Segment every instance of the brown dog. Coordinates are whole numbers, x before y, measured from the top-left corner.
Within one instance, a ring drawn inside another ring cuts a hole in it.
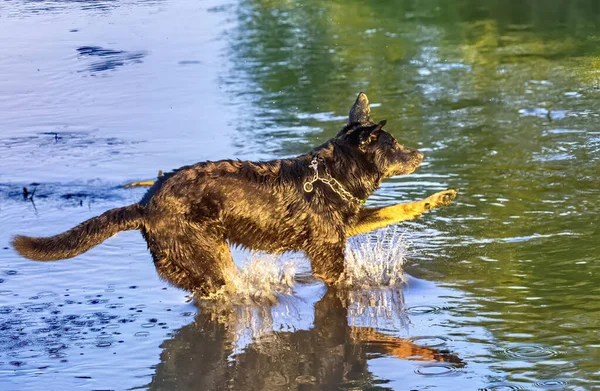
[[[110,210],[79,225],[64,233],[46,238],[15,236],[13,246],[24,257],[42,261],[69,258],[83,253],[122,230],[140,230],[146,240],[160,276],[177,286],[200,295],[213,293],[226,283],[233,264],[228,244],[242,245],[250,249],[272,252],[304,251],[310,259],[314,274],[331,284],[338,281],[344,270],[344,249],[348,237],[417,217],[427,210],[447,205],[456,197],[456,191],[450,190],[437,193],[421,201],[376,208],[363,208],[362,203],[389,176],[412,173],[421,163],[423,156],[419,151],[400,145],[383,127],[387,121],[373,123],[367,96],[361,92],[350,112],[348,124],[333,138],[305,154],[289,159],[256,162],[232,160],[199,163],[181,168],[160,177],[139,203]]]

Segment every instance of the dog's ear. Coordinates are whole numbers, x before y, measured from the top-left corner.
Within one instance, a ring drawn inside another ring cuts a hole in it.
[[[388,122],[385,120],[381,120],[378,124],[359,128],[355,130],[350,132],[345,136],[349,139],[351,143],[360,146],[364,146],[372,142],[377,139],[383,127]]]
[[[369,101],[365,93],[361,92],[358,96],[356,100],[349,113],[349,124],[356,123],[364,124],[367,123],[372,123],[370,116],[370,108]]]

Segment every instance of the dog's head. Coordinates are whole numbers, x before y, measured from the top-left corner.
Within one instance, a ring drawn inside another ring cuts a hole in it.
[[[421,163],[424,155],[417,150],[402,145],[389,133],[384,130],[386,119],[376,123],[370,118],[370,106],[366,94],[360,93],[349,114],[349,123],[338,134],[335,139],[337,143],[344,145],[352,149],[354,155],[362,157],[369,163],[374,165],[382,177],[386,177],[412,173]]]

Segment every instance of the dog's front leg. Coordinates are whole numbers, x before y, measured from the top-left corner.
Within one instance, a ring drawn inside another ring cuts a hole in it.
[[[345,245],[342,241],[335,243],[313,243],[309,248],[305,250],[310,259],[313,273],[313,275],[321,279],[329,285],[333,285],[339,282],[344,272],[344,249]]]
[[[431,196],[419,201],[399,204],[385,207],[373,208],[362,208],[359,215],[358,220],[348,231],[347,237],[365,233],[394,224],[399,222],[416,218],[428,210],[445,206],[451,203],[455,198],[457,194],[457,190],[448,190],[436,193]]]

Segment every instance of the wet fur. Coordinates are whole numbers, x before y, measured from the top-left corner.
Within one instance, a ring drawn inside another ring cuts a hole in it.
[[[199,163],[178,169],[161,177],[137,204],[115,209],[88,220],[66,232],[49,238],[15,237],[12,244],[20,254],[34,260],[54,260],[73,257],[86,251],[122,230],[140,230],[147,243],[159,275],[175,285],[200,295],[213,293],[225,284],[234,267],[229,248],[229,244],[267,252],[304,251],[311,261],[313,272],[328,283],[335,283],[343,273],[346,238],[352,234],[369,229],[376,219],[382,224],[382,208],[364,208],[357,202],[344,199],[327,185],[317,180],[311,193],[304,192],[303,184],[315,175],[310,166],[311,159],[317,154],[324,162],[319,165],[319,175],[325,175],[325,169],[358,199],[366,199],[387,176],[411,173],[421,162],[422,156],[418,151],[402,146],[382,128],[385,122],[376,124],[370,119],[367,96],[361,93],[350,113],[349,123],[333,138],[309,152],[293,158],[260,162],[229,160]],[[423,204],[416,215],[433,206]]]

